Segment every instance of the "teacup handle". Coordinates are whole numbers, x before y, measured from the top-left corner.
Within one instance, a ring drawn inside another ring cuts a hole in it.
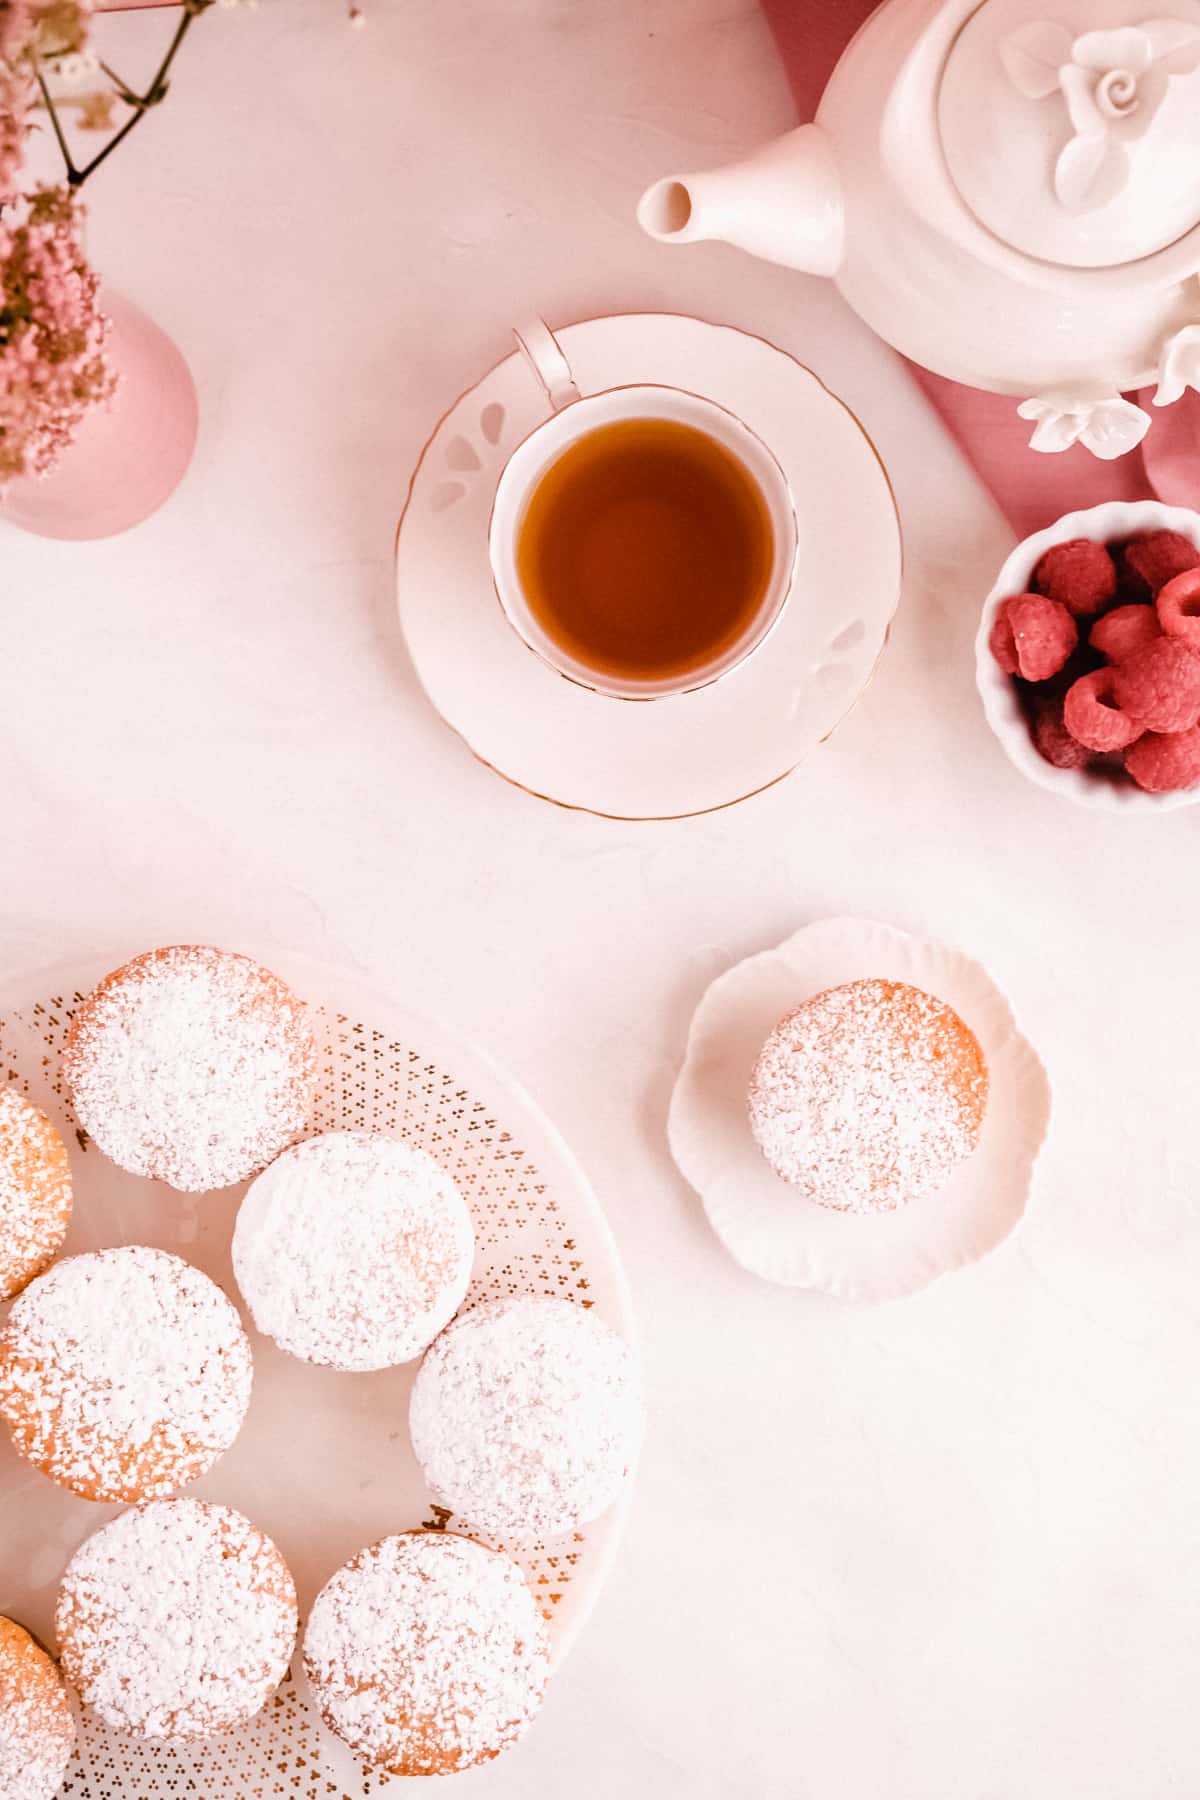
[[[543,320],[535,316],[514,329],[514,337],[532,372],[544,391],[552,411],[557,412],[581,398],[580,393],[566,357],[557,339]]]

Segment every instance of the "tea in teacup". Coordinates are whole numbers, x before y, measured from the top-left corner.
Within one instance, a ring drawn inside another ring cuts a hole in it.
[[[798,529],[791,494],[778,462],[760,439],[728,409],[686,390],[647,384],[608,389],[582,397],[537,359],[549,354],[567,370],[555,341],[542,329],[535,351],[521,339],[556,410],[513,451],[500,477],[492,515],[489,550],[496,589],[508,621],[531,649],[560,674],[607,697],[655,700],[706,686],[734,670],[764,641],[787,602],[795,561]]]
[[[740,458],[708,432],[673,418],[640,417],[600,424],[575,440],[541,475],[516,526],[515,568],[531,618],[546,640],[577,665],[616,685],[683,683],[718,664],[752,630],[768,595],[777,554],[770,509],[759,485]]]

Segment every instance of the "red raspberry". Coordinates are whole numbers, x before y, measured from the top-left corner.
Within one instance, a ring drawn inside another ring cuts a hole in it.
[[[1145,601],[1153,599],[1161,588],[1176,576],[1200,565],[1200,551],[1190,539],[1180,532],[1161,530],[1139,535],[1127,541],[1119,550],[1121,570],[1129,597]]]
[[[1008,617],[1006,609],[1008,603],[1004,603],[997,613],[989,637],[989,647],[995,661],[1006,675],[1016,676],[1020,670],[1013,629]]]
[[[1039,592],[1061,602],[1075,616],[1088,616],[1101,610],[1116,594],[1118,576],[1113,559],[1104,545],[1087,539],[1077,539],[1054,546],[1043,555],[1035,570],[1034,585]]]
[[[1113,694],[1119,709],[1141,722],[1148,731],[1170,733],[1190,730],[1200,719],[1200,658],[1177,640],[1161,637],[1147,644],[1126,661],[1116,666],[1113,673]]]
[[[1115,664],[1124,661],[1150,641],[1162,635],[1162,628],[1154,607],[1147,604],[1130,604],[1116,608],[1095,622],[1090,633],[1090,644]]]
[[[1114,669],[1107,667],[1082,677],[1071,687],[1064,702],[1063,717],[1066,729],[1077,742],[1093,752],[1108,752],[1126,749],[1142,734],[1142,726],[1117,708],[1113,696]]]
[[[1047,700],[1036,710],[1032,725],[1033,742],[1039,754],[1054,767],[1062,769],[1083,769],[1092,761],[1091,753],[1071,735],[1064,724],[1061,702]]]
[[[1158,618],[1164,633],[1200,650],[1200,567],[1177,575],[1159,591],[1156,603]]]
[[[988,641],[994,657],[1004,671],[1035,682],[1047,679],[1057,673],[1065,664],[1078,642],[1078,629],[1067,608],[1057,601],[1033,593],[1011,597],[1002,603]]]
[[[1200,728],[1194,727],[1190,730],[1169,734],[1147,733],[1126,752],[1125,767],[1138,786],[1151,793],[1164,793],[1191,788],[1200,783]]]

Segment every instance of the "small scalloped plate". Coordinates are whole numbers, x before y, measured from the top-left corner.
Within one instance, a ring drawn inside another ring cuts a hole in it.
[[[800,536],[794,586],[779,623],[755,653],[721,680],[692,693],[636,703],[599,695],[563,678],[536,657],[509,626],[493,589],[488,550],[489,519],[499,477],[510,454],[546,415],[545,399],[519,352],[505,358],[451,408],[422,453],[397,534],[396,569],[399,617],[418,677],[435,708],[480,760],[518,787],[560,805],[622,819],[665,819],[721,809],[776,783],[833,732],[867,686],[886,641],[901,589],[901,543],[897,511],[883,464],[856,418],[809,371],[772,344],[736,329],[669,313],[596,318],[555,332],[583,393],[642,383],[673,385],[713,400],[738,416],[769,446],[783,467],[795,500]],[[843,546],[852,537],[856,552],[847,566]]]
[[[1025,1211],[1037,1158],[1049,1127],[1051,1100],[1049,1079],[1036,1053],[1018,1030],[1008,1002],[980,964],[950,948],[875,922],[846,918],[821,921],[801,930],[776,948],[743,961],[714,981],[694,1014],[684,1063],[673,1094],[669,1118],[670,1145],[678,1167],[699,1194],[714,1231],[740,1266],[774,1283],[819,1290],[850,1301],[884,1301],[915,1293],[946,1273],[982,1258],[1011,1234]],[[940,1192],[890,1213],[865,1216],[839,1213],[804,1200],[769,1168],[750,1133],[745,1099],[754,1062],[770,1029],[787,1011],[824,989],[869,976],[908,982],[946,1000],[974,1031],[987,1059],[992,1084],[979,1146]]]

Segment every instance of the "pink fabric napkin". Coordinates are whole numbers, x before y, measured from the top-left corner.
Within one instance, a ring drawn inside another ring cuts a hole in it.
[[[1017,416],[1016,401],[952,383],[910,364],[917,381],[1020,536],[1028,535],[1068,511],[1113,499],[1157,497],[1173,504],[1200,507],[1200,396],[1191,391],[1171,408],[1154,409],[1149,392],[1133,396],[1152,413],[1154,423],[1141,448],[1112,463],[1101,462],[1079,446],[1058,455],[1042,455],[1027,448],[1032,427]],[[813,117],[828,77],[851,36],[874,9],[877,0],[762,0],[803,119]]]

